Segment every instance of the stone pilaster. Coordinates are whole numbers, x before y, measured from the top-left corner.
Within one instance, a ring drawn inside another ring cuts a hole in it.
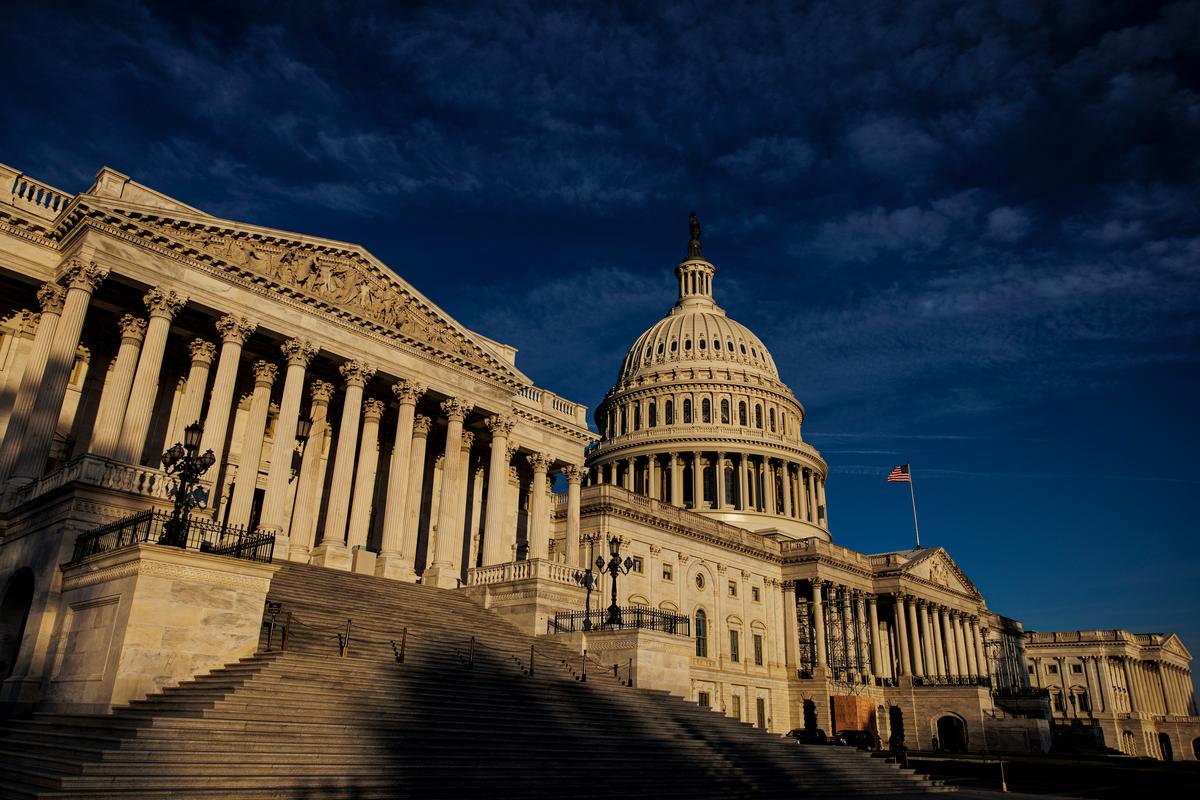
[[[385,505],[380,553],[376,563],[376,574],[385,577],[415,581],[412,553],[406,558],[403,553],[404,525],[407,504],[409,500],[408,489],[416,404],[427,389],[416,381],[402,380],[393,385],[392,390],[399,403],[392,453],[389,463],[389,475]]]
[[[91,438],[90,452],[100,457],[112,458],[115,454],[130,393],[147,324],[145,320],[126,314],[119,320],[118,325],[121,335],[119,347],[107,383],[104,387]]]
[[[249,524],[261,460],[265,429],[270,407],[271,390],[278,373],[278,367],[260,359],[254,366],[255,382],[245,427],[242,449],[238,465],[238,476],[235,484],[228,514],[229,524],[233,526],[245,526]]]
[[[280,346],[286,360],[286,372],[272,446],[270,462],[259,527],[276,535],[276,549],[283,553],[290,552],[290,530],[285,531],[285,526],[290,517],[288,485],[292,477],[292,465],[306,370],[309,363],[318,350],[307,340],[289,339]]]
[[[345,382],[345,398],[338,430],[333,472],[331,477],[325,522],[321,544],[313,552],[313,562],[319,565],[348,570],[351,566],[350,554],[345,542],[350,506],[350,496],[356,463],[359,423],[365,386],[374,374],[374,369],[358,361],[348,361],[339,368]]]
[[[309,415],[312,423],[309,438],[305,445],[295,495],[296,499],[289,529],[290,547],[287,557],[291,560],[306,563],[312,548],[321,491],[321,463],[323,459],[325,442],[329,434],[328,407],[334,388],[330,383],[316,379],[310,385],[310,408]]]
[[[163,357],[172,319],[187,302],[187,297],[172,290],[165,290],[157,287],[149,290],[143,299],[150,314],[134,377],[116,451],[116,460],[132,463],[140,463],[158,390]]]

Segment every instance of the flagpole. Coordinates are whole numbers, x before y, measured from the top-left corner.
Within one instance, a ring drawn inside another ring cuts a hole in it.
[[[910,495],[912,502],[912,507],[914,523],[914,529],[916,540],[916,547],[919,548],[921,547],[920,541],[916,507],[915,502],[915,491],[913,485],[911,464],[909,467],[909,475]]]

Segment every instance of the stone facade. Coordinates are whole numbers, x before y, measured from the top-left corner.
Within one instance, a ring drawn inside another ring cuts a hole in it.
[[[595,668],[621,668],[637,685],[664,688],[776,732],[813,723],[828,730],[864,726],[915,747],[1044,749],[1048,741],[1049,689],[1029,682],[1024,659],[1044,643],[993,611],[962,569],[941,547],[864,555],[835,543],[825,494],[828,466],[802,434],[807,411],[782,379],[764,343],[714,303],[715,266],[701,254],[698,223],[676,275],[676,305],[633,344],[589,431],[586,408],[535,386],[516,366],[516,350],[463,327],[360,246],[219,219],[105,168],[87,191],[72,196],[0,164],[0,603],[0,702],[74,710],[108,708],[254,651],[271,568],[215,554],[146,543],[82,558],[73,549],[80,534],[147,508],[168,509],[172,482],[158,460],[193,421],[203,424],[200,447],[216,460],[201,482],[207,503],[195,515],[215,527],[274,538],[274,557],[460,590],[531,633],[555,631],[557,615],[608,602],[612,584],[602,575],[591,598],[579,583],[615,536],[631,569],[619,580],[618,603],[686,620],[687,626],[564,633]],[[1175,757],[1195,757],[1183,734],[1196,710],[1174,699],[1157,712],[1147,699],[1142,722],[1176,727]],[[1170,664],[1173,689],[1190,659],[1176,639],[1141,642],[1140,635],[1120,646],[1159,648],[1141,661]]]

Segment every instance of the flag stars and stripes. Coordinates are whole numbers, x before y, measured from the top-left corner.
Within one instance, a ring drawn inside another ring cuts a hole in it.
[[[903,464],[893,468],[886,478],[886,482],[906,482],[911,483],[910,464]]]

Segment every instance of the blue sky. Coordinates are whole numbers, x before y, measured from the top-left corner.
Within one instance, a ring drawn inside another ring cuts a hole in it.
[[[699,211],[719,303],[763,338],[808,413],[804,435],[828,456],[830,518],[838,542],[869,552],[908,546],[912,535],[907,491],[882,479],[892,464],[913,463],[924,543],[946,545],[997,609],[1036,629],[1099,627],[1177,631],[1200,656],[1195,462],[1200,349],[1200,2],[1128,2],[680,3],[333,4],[208,3],[181,17],[178,4],[113,3],[10,5],[0,37],[7,63],[23,71],[6,93],[0,159],[67,190],[82,190],[102,164],[218,215],[361,243],[463,322],[520,349],[519,365],[541,385],[594,407],[615,377],[625,349],[674,302],[673,267],[685,252],[687,212]]]

